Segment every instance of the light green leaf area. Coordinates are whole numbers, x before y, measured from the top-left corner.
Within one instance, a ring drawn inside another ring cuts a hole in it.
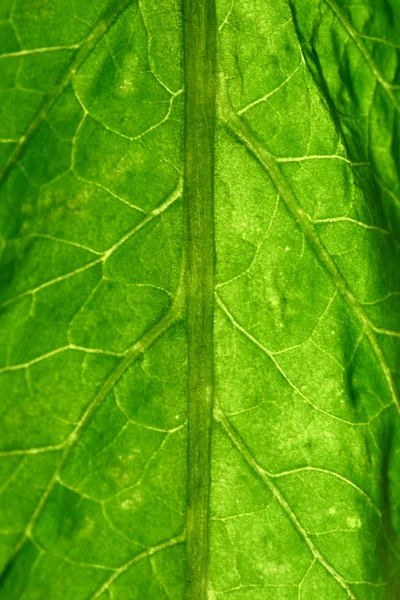
[[[396,600],[400,595],[400,361],[400,6],[396,0],[218,0],[217,119],[215,134],[215,194],[214,423],[200,444],[211,445],[208,571],[208,600]],[[0,600],[195,600],[187,592],[186,572],[193,536],[186,542],[187,478],[188,324],[182,290],[186,255],[193,241],[185,233],[185,141],[182,6],[178,0],[1,0],[0,13],[0,529]]]

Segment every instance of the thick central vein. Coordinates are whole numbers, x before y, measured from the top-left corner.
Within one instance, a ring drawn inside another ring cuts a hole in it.
[[[184,35],[186,103],[185,112],[185,168],[184,199],[186,226],[186,244],[187,252],[186,285],[189,371],[188,376],[188,494],[187,527],[187,600],[205,600],[207,596],[208,527],[210,481],[210,455],[212,420],[213,378],[214,231],[213,197],[215,109],[216,79],[216,21],[214,0],[184,0]]]

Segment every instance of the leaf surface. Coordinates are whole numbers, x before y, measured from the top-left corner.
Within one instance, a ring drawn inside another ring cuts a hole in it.
[[[302,0],[209,0],[117,1],[3,0],[0,9],[0,397],[0,598],[6,600],[184,600],[394,600],[399,596],[400,250],[399,53],[400,11],[396,1]]]

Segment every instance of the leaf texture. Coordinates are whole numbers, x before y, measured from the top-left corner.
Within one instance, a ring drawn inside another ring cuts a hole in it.
[[[3,0],[0,7],[0,536],[0,600],[262,600],[395,600],[399,597],[400,301],[400,99],[399,56],[400,9],[396,0],[274,0],[161,0],[48,0]]]

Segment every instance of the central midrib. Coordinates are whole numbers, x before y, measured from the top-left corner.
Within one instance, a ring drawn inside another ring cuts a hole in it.
[[[216,76],[216,33],[215,0],[183,0],[184,20],[185,105],[184,180],[184,200],[186,243],[186,288],[188,347],[188,467],[186,536],[187,542],[187,600],[203,600],[207,598],[208,579],[207,575],[209,522],[210,462],[213,392],[213,321],[215,252],[214,247],[214,214],[213,207],[214,151]]]

